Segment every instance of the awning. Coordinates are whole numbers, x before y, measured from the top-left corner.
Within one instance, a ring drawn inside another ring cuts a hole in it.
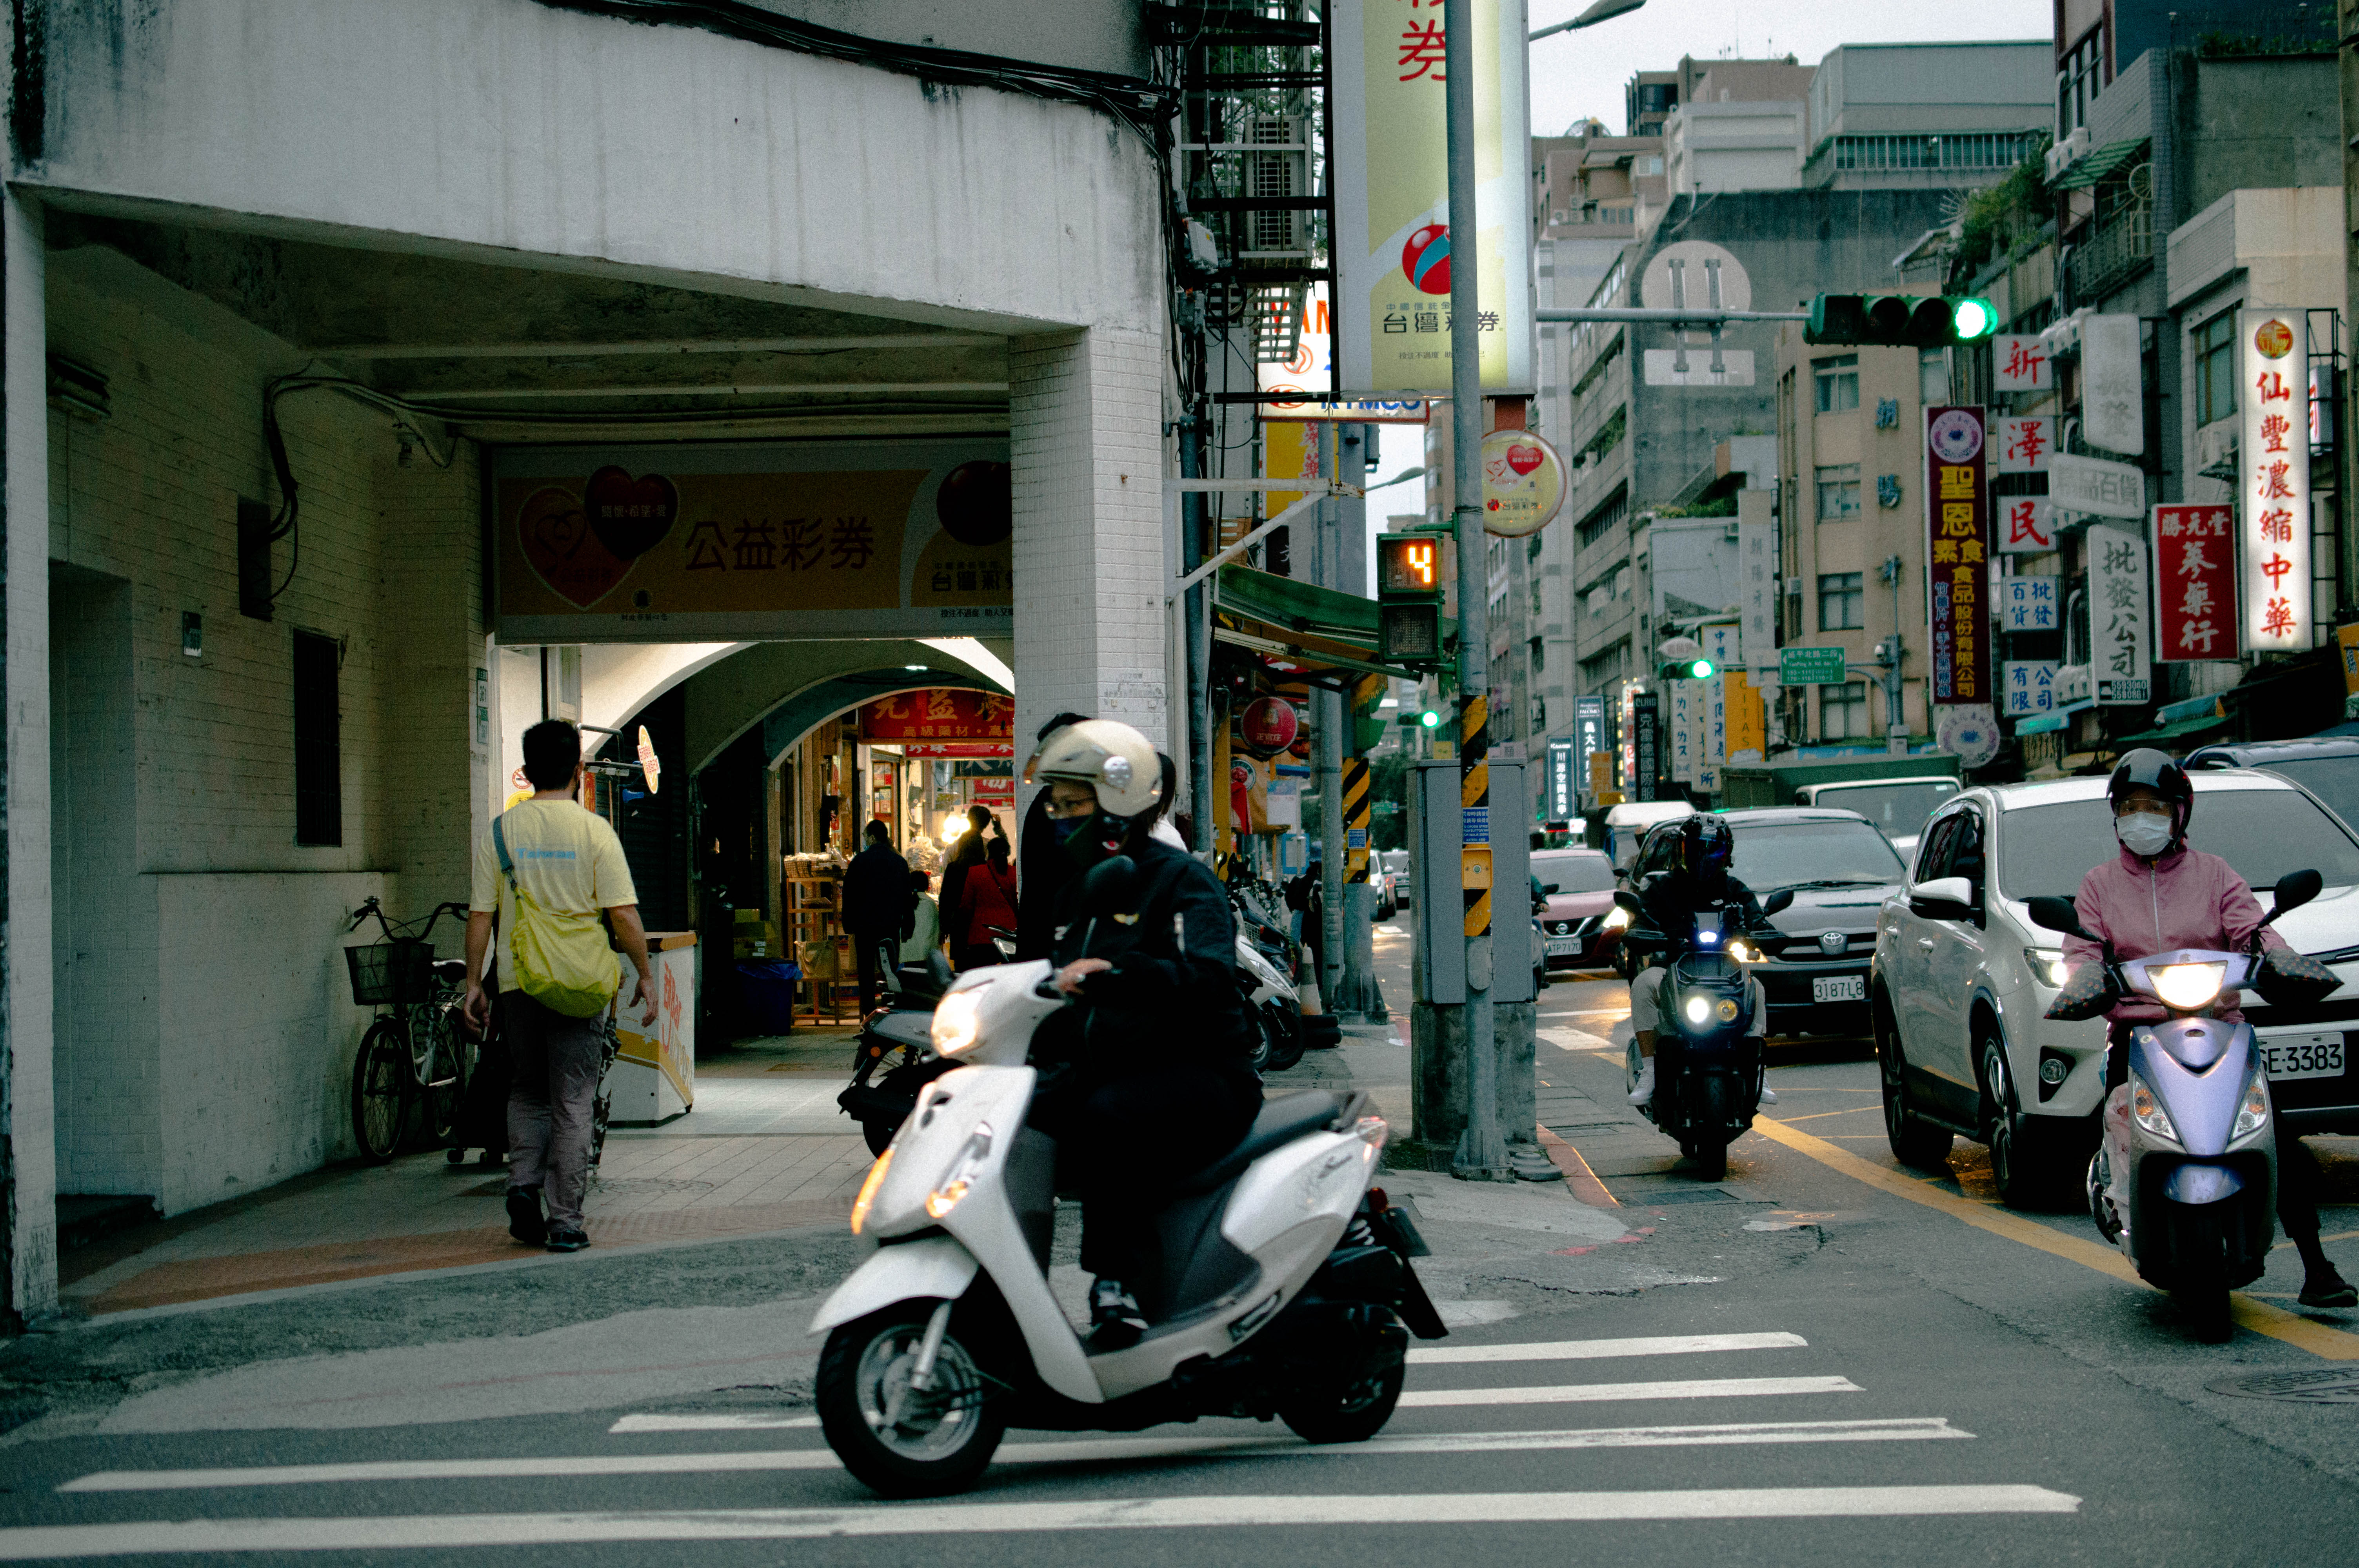
[[[2228,726],[2234,721],[2225,716],[2212,714],[2189,717],[2160,725],[2149,730],[2129,735],[2108,738],[2106,744],[2118,748],[2176,739]]]
[[[2147,144],[2145,138],[2134,138],[2107,145],[2090,153],[2056,179],[2050,187],[2054,189],[2070,189],[2092,187],[2124,166]]]
[[[1376,601],[1239,565],[1222,566],[1214,579],[1215,639],[1258,652],[1277,654],[1309,665],[1382,674],[1415,681],[1416,672],[1378,662],[1378,607]],[[1454,628],[1444,622],[1445,639]]]

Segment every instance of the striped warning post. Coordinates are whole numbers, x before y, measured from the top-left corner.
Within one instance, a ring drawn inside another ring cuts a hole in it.
[[[1365,883],[1369,873],[1372,806],[1370,801],[1371,768],[1366,759],[1346,758],[1342,762],[1342,791],[1343,825],[1345,833],[1347,882]]]
[[[1471,938],[1489,933],[1492,920],[1490,879],[1488,875],[1490,843],[1488,799],[1489,791],[1487,697],[1472,692],[1462,697],[1460,757],[1463,816],[1463,842],[1471,849],[1480,845],[1482,875],[1472,874],[1479,857],[1462,854],[1462,878],[1464,903],[1464,934]]]

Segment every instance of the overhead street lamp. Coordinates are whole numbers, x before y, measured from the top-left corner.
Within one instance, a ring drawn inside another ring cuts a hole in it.
[[[1420,465],[1408,470],[1391,478],[1365,487],[1365,492],[1426,478],[1427,469]]]
[[[1640,8],[1647,0],[1597,0],[1576,18],[1536,30],[1528,35],[1527,41],[1536,41],[1557,33],[1585,28]]]

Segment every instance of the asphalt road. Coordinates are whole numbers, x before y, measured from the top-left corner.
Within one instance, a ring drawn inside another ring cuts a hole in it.
[[[1605,979],[1554,984],[1542,1003],[1542,1103],[1621,1203],[1582,1206],[1558,1186],[1473,1186],[1419,1172],[1386,1177],[1418,1209],[1436,1253],[1419,1268],[1455,1328],[1412,1364],[1405,1405],[1374,1444],[1314,1450],[1277,1428],[1221,1420],[1118,1438],[1016,1433],[977,1491],[929,1505],[877,1503],[836,1466],[810,1420],[808,1307],[851,1259],[841,1238],[815,1233],[377,1283],[38,1336],[0,1357],[0,1377],[41,1389],[48,1413],[0,1441],[0,1560],[329,1552],[373,1562],[534,1563],[1172,1563],[1223,1559],[1365,1567],[1463,1554],[1792,1563],[2348,1562],[2359,1525],[2359,1405],[2233,1398],[2206,1385],[2254,1374],[2358,1370],[2359,1314],[2275,1320],[2219,1347],[2192,1344],[2166,1300],[2109,1275],[2074,1249],[2094,1234],[2071,1213],[2017,1217],[1993,1207],[1979,1152],[1962,1145],[1947,1182],[1900,1171],[1882,1150],[1872,1063],[1854,1042],[1779,1046],[1774,1129],[1739,1141],[1723,1182],[1695,1182],[1669,1143],[1620,1106],[1623,988]],[[1407,1052],[1364,1037],[1297,1073],[1397,1094]],[[2334,1234],[2359,1230],[2359,1150],[2327,1141]],[[2347,1271],[2359,1266],[2359,1241],[2333,1244]]]

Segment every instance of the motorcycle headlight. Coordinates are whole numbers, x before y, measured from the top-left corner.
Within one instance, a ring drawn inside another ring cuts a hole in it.
[[[2240,1139],[2261,1129],[2267,1122],[2269,1112],[2268,1099],[2262,1079],[2256,1075],[2247,1080],[2232,1130],[2232,1140]]]
[[[854,1237],[862,1233],[875,1196],[882,1185],[891,1164],[896,1145],[890,1145],[876,1158],[856,1195],[851,1215],[850,1228]]]
[[[1605,932],[1617,933],[1626,929],[1631,924],[1632,917],[1628,910],[1616,905],[1604,915],[1601,929]]]
[[[2175,1142],[2179,1141],[2175,1127],[2167,1112],[2149,1087],[2134,1076],[2130,1079],[2130,1097],[2132,1112],[2138,1125],[2147,1131]]]
[[[2048,989],[2061,989],[2069,979],[2070,968],[2060,948],[2027,947],[2022,952],[2035,979]]]
[[[1701,1027],[1706,1024],[1712,1011],[1712,1004],[1710,999],[1701,995],[1691,995],[1684,1000],[1682,1010],[1685,1017],[1691,1025]]]
[[[1756,962],[1762,959],[1763,954],[1757,946],[1749,940],[1740,938],[1731,942],[1727,949],[1729,956],[1742,962]]]
[[[930,1043],[937,1053],[945,1057],[954,1057],[972,1047],[979,1037],[979,991],[953,991],[943,998],[937,1007],[930,1024]]]
[[[982,1163],[989,1155],[993,1142],[993,1130],[988,1123],[979,1123],[942,1179],[929,1195],[925,1206],[929,1217],[938,1221],[947,1217],[969,1191]]]
[[[2197,1010],[2209,1005],[2220,993],[2227,967],[2224,962],[2216,962],[2169,965],[2146,971],[2157,996],[2169,1007],[2184,1011]]]

